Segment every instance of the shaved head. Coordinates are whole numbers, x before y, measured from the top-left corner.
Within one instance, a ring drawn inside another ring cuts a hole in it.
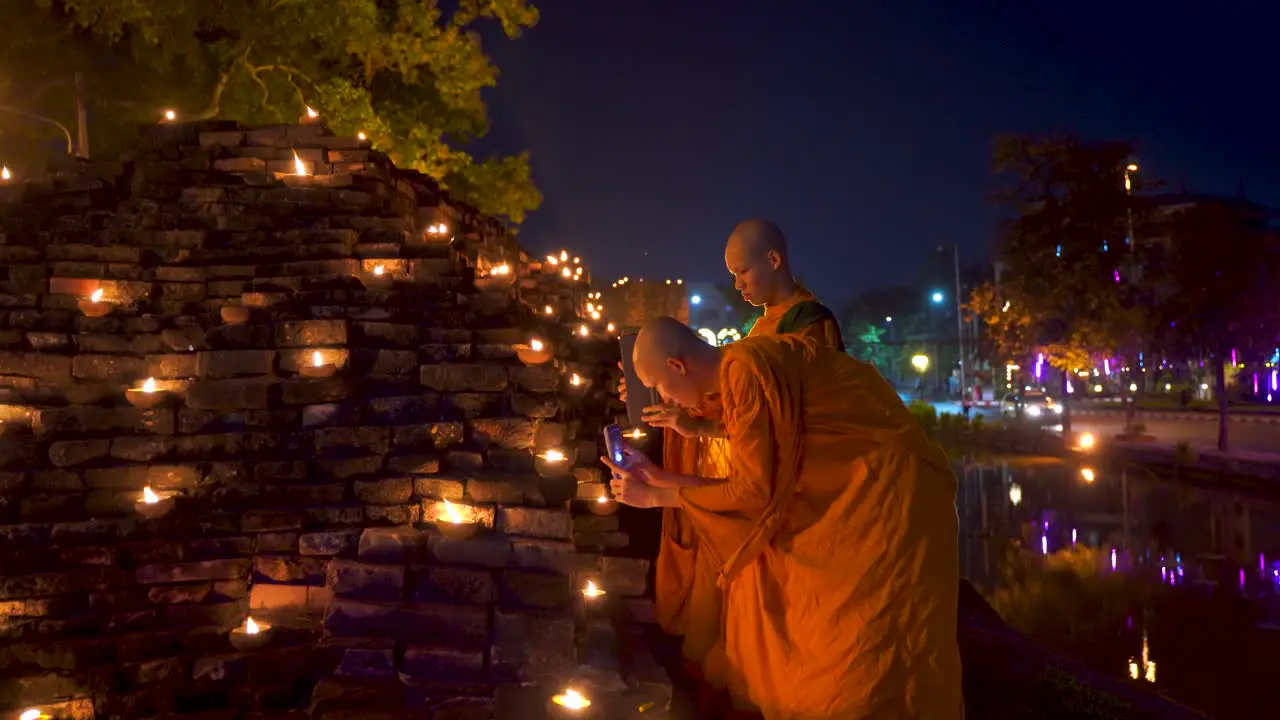
[[[704,341],[688,326],[672,318],[663,316],[646,321],[639,331],[633,351],[633,360],[638,377],[646,386],[656,388],[663,397],[686,407],[696,407],[705,395],[713,391],[718,379],[719,352]]]
[[[756,306],[768,306],[782,303],[792,296],[797,289],[789,267],[787,241],[785,235],[776,223],[762,219],[751,219],[737,225],[726,242],[725,257],[726,267],[735,278],[735,287],[747,302]]]

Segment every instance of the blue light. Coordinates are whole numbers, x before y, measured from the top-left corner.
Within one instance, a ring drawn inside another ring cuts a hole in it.
[[[690,303],[694,305],[698,305],[703,301],[700,295],[695,294],[690,297]]]
[[[944,299],[943,293],[939,291],[932,292],[931,298],[932,302],[936,304],[941,304]]]
[[[1055,257],[1056,257],[1060,258],[1062,254],[1062,247],[1060,244],[1056,246]]]

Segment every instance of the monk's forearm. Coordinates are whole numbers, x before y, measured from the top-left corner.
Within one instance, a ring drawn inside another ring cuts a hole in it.
[[[727,437],[727,432],[722,420],[712,418],[704,419],[698,429],[698,434],[701,437],[714,438],[722,438]]]
[[[661,469],[654,468],[650,471],[656,475],[656,480],[660,481],[662,485],[674,487],[700,487],[721,482],[723,482],[723,479],[718,479],[704,478],[700,476],[683,474]]]
[[[676,487],[663,487],[661,488],[654,488],[654,507],[663,508],[679,508],[681,504],[679,492],[680,489]]]

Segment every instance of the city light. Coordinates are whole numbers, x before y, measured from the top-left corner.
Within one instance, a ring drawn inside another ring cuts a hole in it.
[[[695,294],[690,297],[690,303],[694,305],[699,305],[702,301],[701,295]]]
[[[930,360],[928,356],[924,354],[916,354],[911,359],[911,364],[918,372],[923,373],[929,368]]]
[[[931,296],[931,301],[935,304],[941,304],[944,300],[944,294],[940,291],[934,291]]]

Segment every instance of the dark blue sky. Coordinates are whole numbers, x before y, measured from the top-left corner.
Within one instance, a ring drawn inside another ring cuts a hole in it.
[[[522,242],[535,252],[565,246],[582,255],[599,282],[623,275],[724,281],[723,242],[736,221],[757,215],[777,219],[791,240],[795,270],[833,305],[865,289],[917,279],[932,247],[956,241],[966,263],[989,254],[996,212],[988,202],[990,140],[995,134],[1069,130],[1085,136],[1137,138],[1144,172],[1199,191],[1234,194],[1241,179],[1253,199],[1280,205],[1280,144],[1277,140],[1280,2],[1129,1],[795,0],[542,0],[540,24],[517,41],[488,45],[502,76],[490,96],[493,128],[488,147],[529,151],[546,203],[522,228]]]

